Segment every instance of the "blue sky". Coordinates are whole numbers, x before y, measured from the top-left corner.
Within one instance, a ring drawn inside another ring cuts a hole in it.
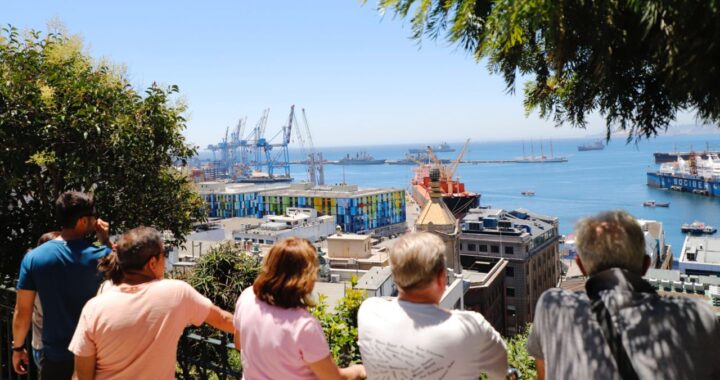
[[[164,84],[177,84],[189,105],[187,137],[189,141],[204,147],[219,140],[228,126],[234,126],[240,118],[247,116],[249,126],[254,125],[265,108],[271,108],[267,132],[271,135],[286,123],[290,105],[306,109],[314,141],[318,146],[367,145],[472,140],[476,142],[513,139],[581,137],[604,132],[604,125],[599,117],[592,117],[589,129],[555,128],[551,122],[539,119],[536,114],[525,117],[521,96],[506,94],[502,78],[488,74],[484,64],[478,64],[464,52],[442,41],[423,41],[422,46],[409,39],[410,28],[407,22],[378,14],[373,0],[363,6],[356,0],[262,1],[29,1],[5,0],[0,18],[0,23],[18,27],[44,30],[48,20],[55,18],[62,20],[70,32],[81,34],[91,55],[127,65],[131,81],[135,86],[146,86],[154,81]],[[692,122],[692,116],[683,116],[678,122]]]

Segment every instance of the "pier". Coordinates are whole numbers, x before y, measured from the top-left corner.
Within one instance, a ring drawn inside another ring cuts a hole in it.
[[[475,165],[480,164],[501,164],[524,163],[536,163],[540,164],[547,163],[558,163],[567,162],[567,160],[561,161],[551,159],[541,160],[505,159],[500,159],[496,160],[461,160],[459,164],[471,164]],[[382,164],[367,164],[364,166],[370,165],[395,165],[416,166],[416,163],[399,163],[394,160],[387,160]],[[343,165],[339,160],[324,160],[322,164],[329,165]],[[307,165],[307,161],[290,161],[290,165]],[[363,166],[363,165],[354,164],[353,166]]]

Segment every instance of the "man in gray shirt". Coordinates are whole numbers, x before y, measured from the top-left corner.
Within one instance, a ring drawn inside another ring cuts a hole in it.
[[[570,292],[558,289],[550,289],[541,296],[537,304],[533,326],[527,344],[528,351],[536,360],[539,379],[683,379],[720,379],[720,326],[716,317],[708,305],[690,299],[662,297],[656,294],[651,285],[642,279],[650,264],[650,258],[645,255],[643,233],[635,219],[624,211],[612,211],[582,220],[576,226],[577,263],[583,274],[589,275],[585,292]]]

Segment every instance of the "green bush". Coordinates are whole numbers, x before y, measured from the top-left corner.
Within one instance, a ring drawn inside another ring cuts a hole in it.
[[[318,304],[309,311],[319,320],[329,344],[332,355],[338,365],[342,367],[361,362],[360,352],[357,342],[358,337],[357,318],[357,313],[361,304],[366,297],[366,292],[354,288],[358,280],[354,276],[351,281],[351,288],[347,289],[343,298],[339,300],[334,313],[329,312],[326,297],[321,294]]]
[[[256,258],[249,255],[230,241],[219,245],[208,252],[199,259],[195,268],[186,281],[202,294],[211,299],[215,305],[232,312],[234,310],[236,301],[244,289],[252,285],[260,270],[261,264]]]

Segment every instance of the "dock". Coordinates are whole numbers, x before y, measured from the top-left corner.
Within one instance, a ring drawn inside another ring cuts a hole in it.
[[[567,162],[567,160],[561,161],[554,161],[550,159],[546,160],[540,160],[530,161],[519,159],[502,159],[498,160],[461,160],[459,164],[470,164],[474,165],[483,164],[502,164],[525,163],[547,164],[548,163],[560,163]],[[389,160],[382,164],[377,165],[397,165],[416,166],[416,163],[399,164],[392,160]],[[325,160],[322,164],[329,165],[343,165],[339,160]],[[307,161],[290,161],[290,165],[307,165]],[[352,166],[364,166],[356,164]],[[374,164],[368,164],[367,166],[371,166]]]

